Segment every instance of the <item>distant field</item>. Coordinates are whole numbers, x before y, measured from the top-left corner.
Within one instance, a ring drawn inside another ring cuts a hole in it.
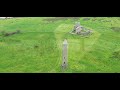
[[[68,39],[68,69],[64,71],[66,72],[64,73],[92,73],[90,72],[99,73],[110,73],[108,72],[115,73],[119,73],[120,71],[120,18],[116,17],[109,18],[105,17],[99,17],[95,18],[91,17],[83,17],[77,18],[71,17],[67,18],[59,17],[60,18],[52,17],[25,17],[25,18],[1,19],[0,22],[0,72],[3,73],[19,72],[22,73],[60,73],[62,72],[61,68],[62,58],[62,44],[64,39]],[[81,25],[92,30],[93,30],[94,33],[90,37],[84,38],[78,35],[73,35],[69,33],[72,30],[74,25],[76,21],[80,21]],[[3,33],[9,32],[15,32],[16,30],[20,30],[20,33],[8,36],[3,36]]]

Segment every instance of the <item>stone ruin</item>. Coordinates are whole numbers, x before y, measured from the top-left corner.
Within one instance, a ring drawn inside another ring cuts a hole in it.
[[[89,36],[93,33],[92,30],[87,29],[84,27],[80,25],[80,22],[76,22],[73,29],[73,30],[69,33],[74,34],[85,36]]]

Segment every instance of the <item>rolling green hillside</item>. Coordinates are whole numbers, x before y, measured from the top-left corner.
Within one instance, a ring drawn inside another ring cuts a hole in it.
[[[63,72],[68,73],[92,73],[90,72],[97,73],[110,73],[108,72],[115,73],[119,73],[120,71],[120,18],[118,17],[95,17],[97,18],[89,17],[85,17],[75,18],[71,17],[67,18],[61,17],[60,18],[54,17],[26,17],[22,18],[4,19],[0,20],[0,72],[3,73],[3,72],[8,73],[14,72],[27,73],[60,73],[62,72],[61,68],[62,58],[62,44],[65,38],[66,39],[68,40],[68,68]],[[89,37],[84,37],[84,38],[79,35],[74,35],[69,33],[73,28],[74,25],[76,21],[80,21],[81,25],[89,29],[93,30],[93,34]],[[4,36],[3,33],[9,33],[17,31],[15,30],[19,30],[21,32],[13,35]]]

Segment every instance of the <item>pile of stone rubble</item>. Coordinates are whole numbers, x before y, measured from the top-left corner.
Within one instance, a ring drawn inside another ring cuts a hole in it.
[[[92,30],[87,29],[79,24],[81,23],[80,22],[76,22],[73,29],[73,30],[69,33],[74,34],[85,36],[91,35],[93,32]]]

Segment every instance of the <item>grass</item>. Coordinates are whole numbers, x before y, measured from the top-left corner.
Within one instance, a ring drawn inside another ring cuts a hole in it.
[[[120,18],[116,17],[109,18],[105,17],[96,17],[98,18],[89,17],[87,17],[91,19],[87,20],[84,20],[85,17],[77,18],[60,18],[60,19],[52,17],[27,17],[23,18],[17,18],[4,20],[0,20],[0,72],[3,73],[19,72],[22,73],[60,73],[62,72],[61,68],[62,58],[62,43],[64,39],[68,39],[68,69],[63,72],[68,73],[92,73],[90,72],[99,73],[103,73],[103,72],[107,73],[111,72],[112,73],[118,73],[120,72],[119,67],[120,69],[120,33],[118,28],[116,32],[113,27],[119,28],[120,22]],[[74,24],[76,21],[80,21],[81,25],[94,31],[93,35],[87,38],[84,38],[77,35],[73,35],[69,33],[73,28]],[[8,32],[12,32],[17,30],[21,30],[21,34],[15,34],[10,36],[4,37],[1,34],[2,31]]]

